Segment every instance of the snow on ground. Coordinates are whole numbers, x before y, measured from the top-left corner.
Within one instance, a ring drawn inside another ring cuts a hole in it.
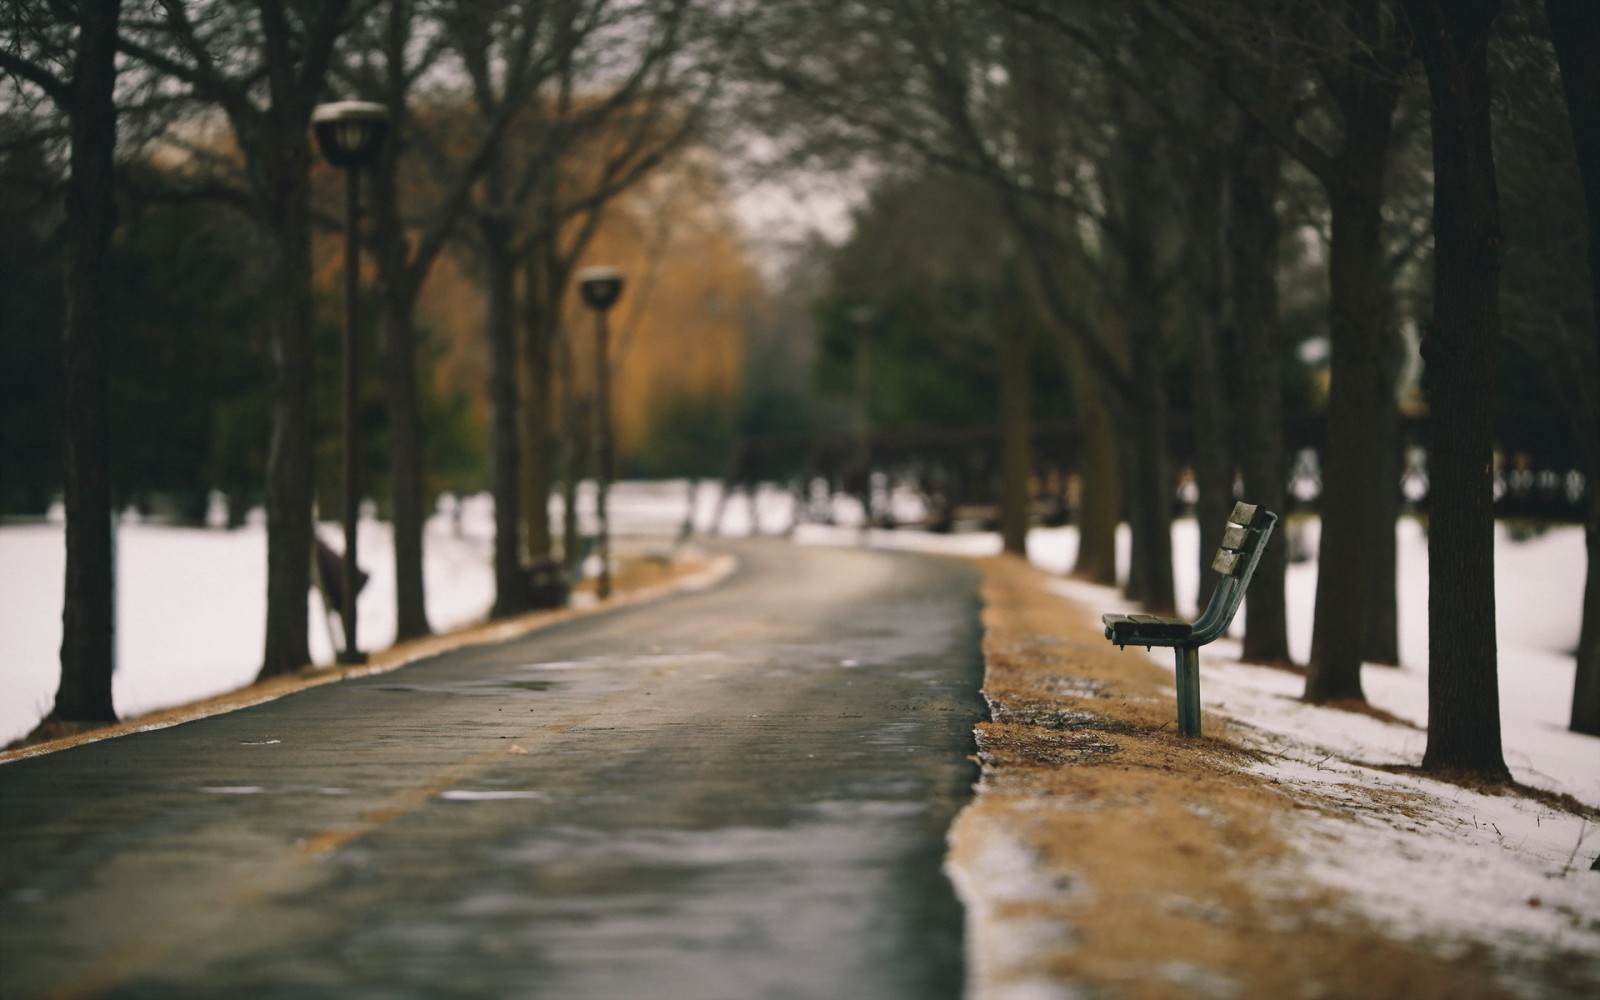
[[[239,689],[255,680],[265,637],[266,531],[259,515],[237,530],[182,528],[146,523],[128,515],[117,528],[117,667],[113,680],[113,703],[120,716],[129,717]],[[0,747],[27,733],[51,707],[58,682],[65,556],[64,530],[58,515],[44,523],[0,526]],[[430,624],[439,631],[484,619],[492,602],[492,503],[484,496],[459,503],[448,497],[425,527],[425,582]],[[394,564],[390,525],[373,520],[369,514],[360,524],[357,558],[371,577],[358,598],[358,644],[367,651],[389,646],[395,634]],[[629,533],[671,537],[687,513],[688,492],[685,483],[619,483],[608,506],[620,548]],[[317,597],[308,597],[311,651],[315,663],[331,663],[343,628],[325,614]],[[709,486],[698,489],[697,517],[710,518],[718,490]],[[593,490],[579,495],[580,527],[593,531]],[[318,532],[335,550],[343,548],[342,526],[324,522]],[[746,514],[729,511],[729,530],[749,531]]]
[[[1398,524],[1402,667],[1366,667],[1362,681],[1371,702],[1415,727],[1301,704],[1302,679],[1284,671],[1239,665],[1237,640],[1221,639],[1202,653],[1202,696],[1207,713],[1229,717],[1233,734],[1269,756],[1259,767],[1293,802],[1310,793],[1348,803],[1348,810],[1285,809],[1285,834],[1303,853],[1311,877],[1348,891],[1362,911],[1406,936],[1484,941],[1515,954],[1536,955],[1563,948],[1600,954],[1600,874],[1586,870],[1600,850],[1600,827],[1524,798],[1493,796],[1364,765],[1417,764],[1426,745],[1426,542],[1417,522]],[[259,522],[232,532],[124,522],[118,533],[119,580],[117,710],[127,716],[231,690],[252,681],[261,647],[265,597],[265,532]],[[1600,740],[1567,732],[1586,553],[1581,530],[1563,526],[1524,540],[1500,530],[1496,553],[1502,725],[1506,759],[1518,781],[1600,806]],[[22,735],[48,709],[56,685],[64,550],[60,523],[0,527],[0,743]],[[490,505],[480,498],[442,508],[427,527],[429,614],[436,629],[481,619],[492,599]],[[982,556],[1000,551],[996,535],[860,530],[859,507],[841,500],[835,526],[800,524],[793,537],[806,544],[865,544]],[[720,505],[717,486],[705,483],[692,491],[695,528],[735,535],[788,528],[794,509],[789,494],[770,488]],[[671,536],[690,512],[691,486],[681,483],[619,483],[610,510],[617,535]],[[361,642],[368,650],[388,644],[394,632],[392,558],[387,526],[368,520],[361,525],[361,563],[373,576],[361,598]],[[1293,563],[1288,580],[1291,650],[1301,662],[1309,652],[1315,561]],[[1180,604],[1192,613],[1198,577],[1197,526],[1184,520],[1173,527]],[[1076,555],[1073,529],[1038,529],[1029,536],[1030,559],[1046,571],[1063,572]],[[1091,614],[1125,609],[1114,591],[1062,579],[1053,585]],[[1283,544],[1315,554],[1318,524],[1309,519],[1282,524]],[[314,656],[331,660],[330,630],[319,607],[308,601]],[[342,537],[335,525],[322,526],[335,548]],[[579,498],[587,527],[593,497]],[[1150,654],[1167,667],[1170,652]]]
[[[1286,811],[1282,825],[1313,879],[1347,892],[1360,911],[1403,938],[1488,945],[1512,964],[1558,951],[1600,955],[1600,873],[1587,870],[1600,852],[1600,826],[1526,798],[1484,794],[1411,774],[1398,774],[1365,765],[1417,765],[1425,749],[1427,714],[1427,542],[1417,521],[1398,524],[1402,667],[1365,666],[1362,683],[1370,702],[1414,726],[1304,704],[1302,678],[1289,672],[1240,664],[1238,639],[1223,639],[1201,651],[1201,690],[1205,711],[1229,717],[1233,734],[1270,758],[1256,768],[1296,803],[1316,796],[1325,808]],[[1600,740],[1567,731],[1575,671],[1571,650],[1577,643],[1586,554],[1581,527],[1560,527],[1519,542],[1501,528],[1497,540],[1497,610],[1502,738],[1506,762],[1519,782],[1600,807]],[[1316,567],[1309,562],[1292,565],[1288,585],[1292,652],[1302,662],[1309,650]],[[1180,602],[1192,609],[1198,574],[1196,525],[1191,521],[1178,524],[1173,539],[1180,566]],[[1061,579],[1053,588],[1095,613],[1127,608],[1109,589]],[[1292,527],[1304,533],[1300,542],[1315,550],[1318,526],[1313,522]],[[1151,658],[1170,669],[1172,653],[1156,649]],[[1046,553],[1052,545],[1046,536],[1034,541]],[[1348,808],[1328,811],[1327,798]]]

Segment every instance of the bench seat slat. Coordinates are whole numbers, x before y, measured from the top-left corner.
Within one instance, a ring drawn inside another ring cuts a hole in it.
[[[1138,645],[1151,640],[1161,643],[1188,638],[1192,631],[1192,625],[1183,619],[1170,617],[1138,614],[1106,614],[1102,616],[1107,638],[1119,644]]]
[[[1258,505],[1241,502],[1236,503],[1228,519],[1230,523],[1250,527],[1257,526],[1261,518],[1261,511]]]
[[[1213,570],[1225,576],[1238,576],[1248,564],[1247,552],[1234,551],[1226,548],[1221,548],[1217,552],[1211,565]]]
[[[1221,548],[1237,551],[1242,551],[1246,550],[1255,533],[1251,528],[1240,524],[1229,523],[1226,527],[1220,543]]]

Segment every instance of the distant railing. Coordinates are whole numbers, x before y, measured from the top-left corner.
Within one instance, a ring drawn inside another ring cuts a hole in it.
[[[956,512],[978,510],[998,504],[1002,437],[997,425],[874,431],[863,437],[859,431],[742,439],[731,456],[723,477],[730,486],[762,481],[807,484],[800,496],[808,500],[815,490],[861,495],[874,480],[921,493],[936,517],[953,518]],[[1593,487],[1569,428],[1558,420],[1505,418],[1496,424],[1495,510],[1501,518],[1581,522],[1586,519]],[[1074,422],[1037,423],[1031,430],[1035,511],[1047,522],[1068,522],[1075,515],[1082,450],[1081,436]],[[1299,418],[1285,424],[1286,486],[1290,512],[1316,512],[1322,491],[1324,425],[1319,419]],[[1402,419],[1395,487],[1404,510],[1426,512],[1429,489],[1426,418]],[[1180,416],[1172,421],[1168,438],[1174,472],[1173,499],[1175,513],[1189,513],[1195,498],[1189,466],[1192,452],[1190,423]]]

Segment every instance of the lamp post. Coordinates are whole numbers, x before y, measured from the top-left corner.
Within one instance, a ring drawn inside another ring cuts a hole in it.
[[[367,655],[360,651],[356,640],[357,532],[359,513],[359,485],[356,431],[360,356],[357,347],[360,242],[359,237],[360,202],[359,179],[360,169],[373,163],[380,152],[388,133],[389,117],[386,106],[373,102],[345,101],[319,105],[312,112],[313,129],[323,156],[333,165],[346,171],[347,183],[344,275],[343,384],[343,523],[345,540],[342,567],[340,615],[345,635],[344,647],[337,655],[338,663],[365,663]]]
[[[609,532],[607,496],[611,473],[611,449],[607,312],[619,299],[623,286],[623,275],[615,267],[590,267],[578,273],[578,284],[584,302],[594,309],[596,318],[596,404],[594,445],[596,460],[596,506],[598,525],[597,553],[602,563],[596,593],[601,600],[609,597],[611,590]]]

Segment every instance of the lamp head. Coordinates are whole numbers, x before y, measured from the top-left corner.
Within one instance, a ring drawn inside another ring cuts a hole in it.
[[[383,104],[359,101],[341,101],[318,105],[312,112],[313,129],[324,157],[335,166],[343,168],[358,168],[371,164],[381,150],[389,130],[389,112]]]
[[[619,299],[624,283],[622,273],[616,267],[602,266],[585,268],[577,276],[580,292],[585,303],[595,309],[603,311],[610,308]]]

